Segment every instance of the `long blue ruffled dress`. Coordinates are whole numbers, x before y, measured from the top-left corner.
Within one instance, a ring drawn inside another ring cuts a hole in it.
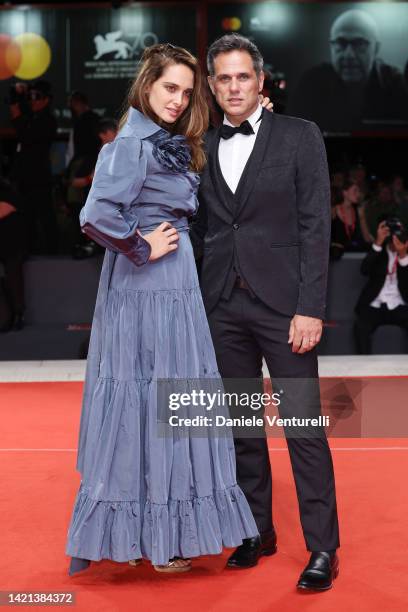
[[[157,379],[219,379],[215,355],[200,292],[186,218],[196,212],[198,176],[188,170],[188,148],[182,137],[173,137],[132,107],[126,123],[113,143],[105,145],[100,153],[91,190],[80,217],[83,230],[106,248],[91,333],[80,427],[77,467],[82,476],[68,533],[66,552],[71,558],[70,574],[89,566],[89,560],[109,559],[120,562],[143,557],[155,564],[166,564],[174,556],[187,557],[220,553],[223,547],[239,546],[243,539],[257,535],[258,531],[247,501],[236,482],[234,445],[230,430],[215,433],[208,427],[208,434],[180,436],[176,427],[173,436],[159,436],[157,428]],[[179,230],[179,249],[153,262],[149,262],[150,246],[137,233],[150,231],[166,220]]]

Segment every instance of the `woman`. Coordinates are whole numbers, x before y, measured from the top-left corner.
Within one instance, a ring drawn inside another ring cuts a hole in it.
[[[346,180],[338,194],[334,199],[333,214],[331,233],[331,259],[339,259],[345,251],[365,251],[368,247],[367,241],[368,237],[368,233],[365,226],[365,222],[359,206],[361,199],[361,193],[357,184],[351,180]]]
[[[166,436],[159,436],[157,422],[160,418],[157,391],[158,378],[186,383],[195,379],[207,380],[210,387],[219,376],[197,278],[186,218],[195,212],[198,174],[205,162],[201,141],[209,120],[200,68],[196,59],[186,50],[168,45],[156,45],[144,51],[141,69],[129,93],[129,107],[116,140],[101,149],[89,198],[81,212],[81,227],[92,239],[107,247],[96,304],[88,359],[80,431],[77,467],[82,477],[68,534],[67,554],[71,556],[70,575],[88,566],[90,561],[105,558],[138,566],[142,557],[151,561],[156,570],[174,572],[190,570],[192,556],[221,553],[222,546],[234,547],[259,533],[247,502],[236,482],[234,447],[230,430],[215,432],[210,426],[198,437],[175,428]]]

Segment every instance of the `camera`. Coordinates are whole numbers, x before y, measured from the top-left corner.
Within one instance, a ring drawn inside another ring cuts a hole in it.
[[[40,100],[46,98],[52,98],[51,89],[50,85],[47,81],[39,80],[38,81],[26,83],[17,82],[12,84],[9,89],[9,93],[5,101],[9,106],[17,103],[28,108],[30,101]]]
[[[395,235],[402,243],[408,241],[408,233],[405,229],[401,221],[396,217],[391,217],[385,220],[386,227],[390,230],[390,235],[391,237]]]

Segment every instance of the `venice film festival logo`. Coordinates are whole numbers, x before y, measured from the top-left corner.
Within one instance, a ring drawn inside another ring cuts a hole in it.
[[[30,32],[26,32],[13,37],[8,34],[0,33],[0,80],[5,80],[14,76],[23,80],[27,80],[36,79],[46,72],[51,62],[51,50],[49,44],[42,36]]]
[[[94,41],[96,52],[94,56],[94,60],[98,60],[105,56],[109,56],[113,53],[113,59],[117,60],[120,59],[125,60],[138,57],[145,48],[158,43],[158,38],[156,34],[152,32],[146,32],[135,35],[131,44],[121,39],[122,35],[122,31],[114,31],[103,35],[99,34],[94,37]]]
[[[94,49],[93,60],[84,62],[84,75],[85,79],[126,79],[133,78],[137,67],[137,63],[146,48],[159,42],[158,36],[153,32],[143,32],[136,34],[130,34],[124,37],[122,31],[118,30],[107,33],[103,35],[99,33],[93,37]]]

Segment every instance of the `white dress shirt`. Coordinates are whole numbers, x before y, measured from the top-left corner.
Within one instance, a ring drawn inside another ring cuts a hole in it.
[[[220,139],[218,153],[221,171],[226,182],[233,193],[236,191],[240,178],[254,146],[256,138],[261,122],[262,121],[258,121],[263,109],[260,103],[254,113],[247,119],[254,131],[254,134],[246,135],[238,133],[228,139]],[[224,116],[224,124],[235,127]]]
[[[400,259],[398,259],[397,253],[392,251],[387,244],[388,261],[387,274],[383,287],[374,301],[370,305],[371,307],[380,308],[382,303],[386,304],[389,310],[392,310],[401,305],[406,305],[401,295],[398,287],[397,270],[397,266],[399,265],[404,267],[408,265],[408,255]],[[382,248],[374,243],[372,247],[375,251],[380,252]]]

